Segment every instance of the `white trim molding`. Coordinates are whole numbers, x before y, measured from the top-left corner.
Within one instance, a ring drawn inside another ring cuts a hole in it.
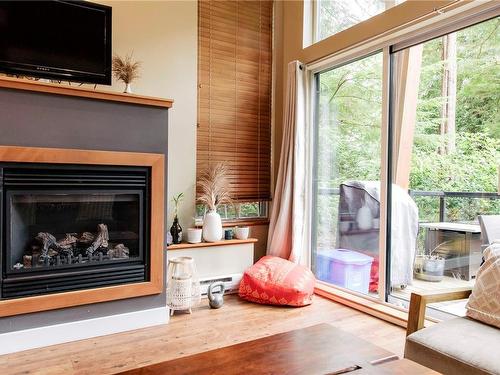
[[[139,329],[158,325],[167,324],[169,320],[169,313],[168,308],[164,307],[96,318],[82,320],[54,325],[46,326],[0,334],[0,355],[11,353],[74,341]]]

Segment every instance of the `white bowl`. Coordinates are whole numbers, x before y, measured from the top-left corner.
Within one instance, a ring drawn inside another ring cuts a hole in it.
[[[339,225],[341,233],[342,232],[348,232],[351,228],[352,222],[350,221],[340,221]]]
[[[190,243],[200,243],[202,238],[202,229],[200,228],[188,228],[187,231],[187,242]]]
[[[249,236],[249,227],[236,227],[234,230],[235,237],[238,239],[243,240],[247,239]]]

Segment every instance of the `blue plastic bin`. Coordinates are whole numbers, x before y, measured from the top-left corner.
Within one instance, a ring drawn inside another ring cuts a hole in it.
[[[373,258],[364,254],[355,251],[344,249],[319,250],[316,256],[316,274],[317,278],[326,282],[351,290],[366,294],[369,292],[370,274]]]

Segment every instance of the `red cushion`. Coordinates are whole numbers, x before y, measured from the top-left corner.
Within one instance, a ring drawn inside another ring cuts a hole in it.
[[[265,256],[248,269],[244,273],[239,289],[239,296],[244,299],[254,302],[264,304],[299,306],[304,306],[312,303],[312,297],[314,292],[315,280],[313,273],[307,268],[284,259],[272,256]]]
[[[371,266],[370,278],[369,291],[374,293],[378,292],[379,274],[379,260],[375,258]]]

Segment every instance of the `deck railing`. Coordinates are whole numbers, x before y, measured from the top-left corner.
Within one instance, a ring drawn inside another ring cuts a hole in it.
[[[495,192],[456,192],[434,191],[429,191],[409,190],[409,195],[412,197],[439,197],[439,221],[444,222],[446,218],[446,198],[462,198],[495,199],[500,199],[500,194]]]
[[[411,197],[434,197],[439,198],[439,219],[442,223],[446,218],[446,198],[462,198],[493,199],[500,199],[500,193],[494,192],[459,192],[437,191],[431,191],[409,190],[408,192]],[[340,188],[319,188],[318,191],[319,195],[340,195]]]

